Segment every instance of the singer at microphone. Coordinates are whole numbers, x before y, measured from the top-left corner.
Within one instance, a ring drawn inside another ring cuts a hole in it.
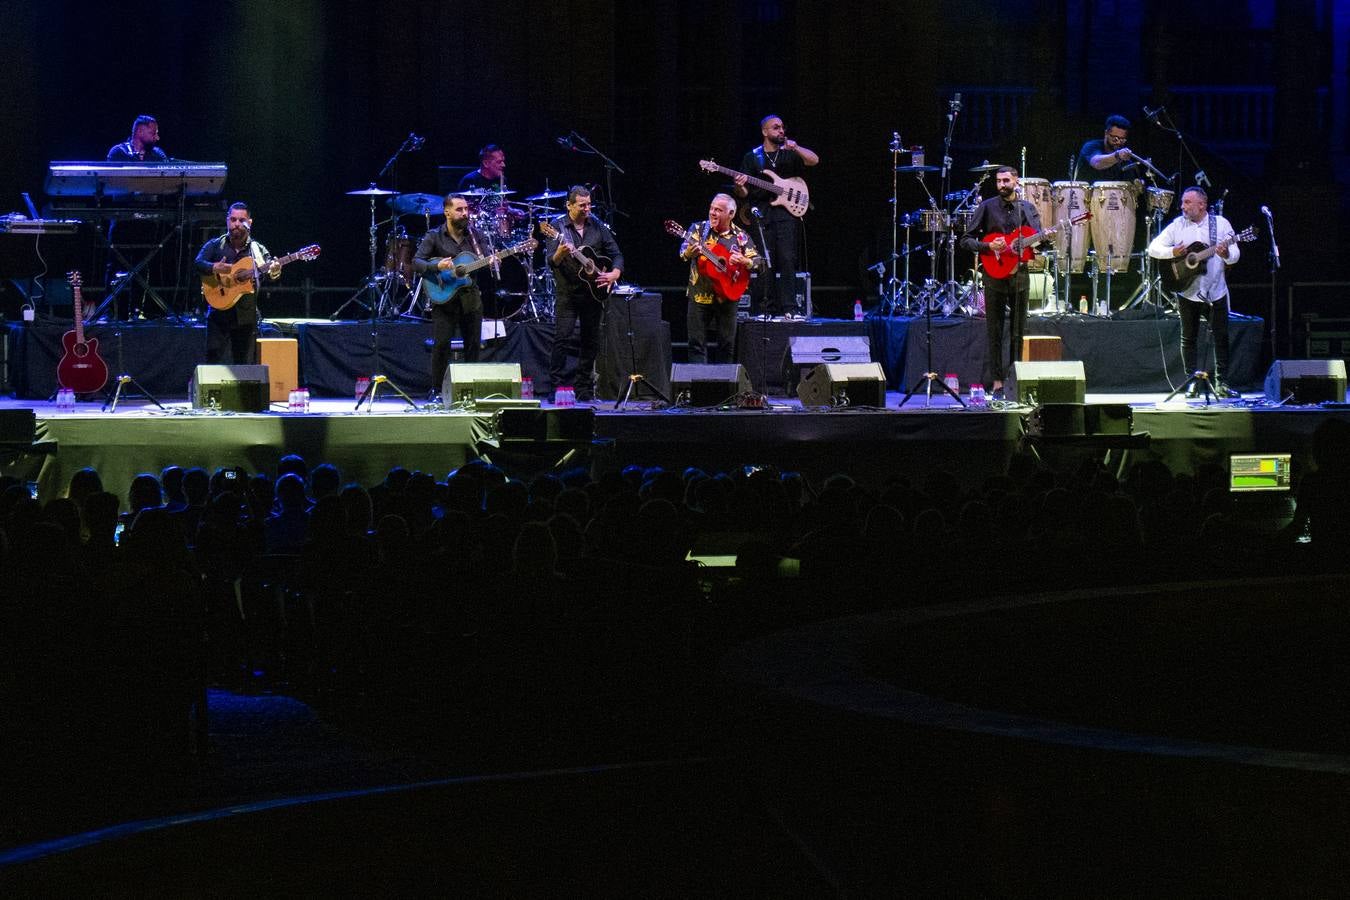
[[[505,191],[504,171],[506,163],[504,150],[495,144],[489,143],[479,150],[479,167],[463,176],[458,185],[457,192],[476,191]]]
[[[248,278],[250,289],[229,302],[227,293],[210,290],[239,286],[244,276],[234,268],[245,260],[252,260],[254,276],[265,272],[271,280],[280,277],[281,268],[267,248],[252,238],[252,219],[247,204],[238,201],[227,209],[226,234],[206,241],[194,260],[195,269],[202,278],[208,304],[206,346],[206,363],[211,364],[251,365],[257,362],[257,327],[259,318],[256,294],[257,278]]]
[[[1131,122],[1122,116],[1112,115],[1106,119],[1104,135],[1099,139],[1094,138],[1084,144],[1079,155],[1079,171],[1091,169],[1094,180],[1113,181],[1128,181],[1140,179],[1142,175],[1141,167],[1135,162],[1133,153],[1127,146]]]

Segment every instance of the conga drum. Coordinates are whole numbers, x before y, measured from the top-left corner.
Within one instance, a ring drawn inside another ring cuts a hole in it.
[[[1054,223],[1054,205],[1051,184],[1047,179],[1039,178],[1022,178],[1019,187],[1022,198],[1031,203],[1036,209],[1040,218],[1042,229],[1046,229],[1052,227]]]
[[[1093,246],[1100,270],[1118,274],[1129,270],[1136,229],[1136,194],[1132,183],[1122,181],[1103,181],[1094,183],[1091,190],[1090,209],[1093,215],[1090,224]]]
[[[1087,221],[1070,226],[1054,235],[1054,245],[1062,267],[1067,264],[1067,271],[1073,274],[1081,274],[1085,271],[1090,235]],[[1062,221],[1070,221],[1075,217],[1087,212],[1089,188],[1088,183],[1079,181],[1057,181],[1052,184],[1053,219],[1051,223],[1042,222],[1045,227],[1051,227]]]

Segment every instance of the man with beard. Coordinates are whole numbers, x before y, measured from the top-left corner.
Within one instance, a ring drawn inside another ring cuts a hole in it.
[[[1141,178],[1141,168],[1134,160],[1134,154],[1127,145],[1131,123],[1126,118],[1114,114],[1105,121],[1105,130],[1102,138],[1088,140],[1079,151],[1078,174],[1085,179],[1109,181],[1128,181]]]
[[[208,364],[255,364],[257,360],[257,326],[259,318],[256,297],[256,274],[265,271],[273,281],[280,276],[281,268],[268,250],[251,236],[252,222],[246,203],[235,202],[227,210],[227,234],[204,243],[194,262],[200,275],[229,276],[232,265],[245,257],[252,257],[255,268],[254,290],[242,295],[230,309],[208,308],[206,360]]]
[[[451,341],[457,327],[463,340],[465,362],[479,361],[483,307],[481,293],[476,282],[471,279],[445,302],[432,305],[430,313],[434,328],[431,373],[432,392],[438,392],[443,380],[451,349]],[[413,261],[413,268],[420,273],[429,273],[434,277],[437,272],[455,268],[455,257],[466,252],[478,257],[484,256],[481,242],[469,224],[469,207],[464,197],[452,194],[444,199],[445,225],[426,234],[421,241]]]
[[[770,204],[774,195],[761,189],[748,186],[746,175],[758,177],[767,170],[782,178],[800,177],[805,169],[819,163],[819,155],[786,137],[782,118],[776,115],[770,115],[761,120],[762,144],[745,154],[739,170],[746,174],[735,177],[735,195],[748,201],[753,215],[760,219],[765,244],[763,248],[773,268],[772,277],[761,276],[756,290],[758,311],[773,316],[782,314],[791,307],[796,291],[797,253],[802,231],[800,221],[783,207]]]
[[[735,347],[737,303],[720,294],[713,280],[699,271],[700,245],[711,248],[719,246],[728,252],[727,261],[733,266],[752,267],[760,259],[749,236],[732,222],[737,206],[734,199],[725,193],[718,193],[711,202],[707,221],[694,224],[688,230],[680,252],[680,257],[690,263],[690,281],[688,291],[688,362],[700,364],[708,362],[707,336],[710,326],[717,334],[718,349],[714,363],[731,362]]]
[[[1010,337],[1009,364],[1017,359],[1026,319],[1029,278],[1025,265],[1019,264],[1007,278],[983,277],[987,335],[987,357],[985,374],[994,396],[1001,398],[1006,369],[1003,337],[1006,309],[1012,314],[1007,326]],[[1030,202],[1017,199],[1018,173],[1013,167],[1003,166],[996,171],[997,195],[983,201],[976,209],[970,225],[960,241],[961,247],[978,255],[984,249],[997,253],[1012,252],[1004,236],[1024,226],[1038,233],[1042,227],[1036,207]],[[990,235],[999,235],[987,244],[981,239]]]
[[[134,120],[129,139],[110,148],[106,157],[107,161],[116,162],[166,162],[168,158],[165,152],[158,146],[159,136],[157,120],[151,115],[140,115]]]

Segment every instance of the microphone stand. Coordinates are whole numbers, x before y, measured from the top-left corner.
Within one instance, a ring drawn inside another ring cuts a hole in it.
[[[403,153],[420,149],[425,139],[416,136],[415,132],[408,135],[408,136],[385,164],[378,174],[376,179],[377,183],[386,175],[395,164]],[[395,186],[397,189],[397,181],[395,177]]]
[[[1263,206],[1262,211],[1266,218],[1270,234],[1270,250],[1269,254],[1270,274],[1270,298],[1269,305],[1272,359],[1279,358],[1279,351],[1277,337],[1277,286],[1278,272],[1281,267],[1281,262],[1278,245],[1276,240],[1273,216],[1267,208]]]
[[[582,146],[572,148],[577,152],[597,156],[604,163],[606,183],[606,197],[609,207],[609,219],[604,222],[608,227],[613,228],[613,219],[614,215],[626,216],[614,201],[614,195],[612,185],[612,177],[615,172],[621,175],[625,174],[624,170],[611,158],[597,148],[583,136],[574,131],[569,131],[569,137]]]

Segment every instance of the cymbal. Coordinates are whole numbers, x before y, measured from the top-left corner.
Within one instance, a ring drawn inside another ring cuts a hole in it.
[[[984,164],[967,169],[971,173],[984,173],[993,172],[1000,168],[1003,168],[1003,164],[985,163]]]
[[[428,215],[439,214],[443,211],[444,201],[440,196],[422,193],[410,193],[399,195],[390,199],[389,205],[393,211],[400,215]]]
[[[906,173],[915,173],[938,172],[942,168],[936,166],[920,165],[910,165],[906,166],[900,166],[895,168],[895,172]]]
[[[467,197],[477,197],[479,198],[491,196],[508,196],[517,192],[513,190],[507,190],[501,191],[490,189],[478,188],[452,192],[458,196]]]
[[[546,201],[568,197],[568,192],[564,191],[544,191],[544,192],[524,198],[527,202],[542,201]]]
[[[347,195],[358,196],[393,196],[398,192],[382,189],[372,185],[368,188],[360,190],[355,190],[346,192]]]

